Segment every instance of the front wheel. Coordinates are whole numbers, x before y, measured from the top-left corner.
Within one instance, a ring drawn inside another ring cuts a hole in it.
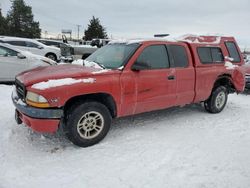
[[[217,113],[221,112],[224,108],[227,102],[228,96],[228,92],[225,86],[219,86],[213,90],[211,95],[208,100],[205,101],[204,106],[207,111],[211,113]]]
[[[66,122],[65,130],[66,134],[70,141],[71,141],[76,145],[82,147],[87,147],[95,144],[99,142],[105,137],[108,132],[110,128],[111,122],[112,119],[109,111],[106,106],[100,103],[96,102],[86,102],[84,103],[79,105],[75,107],[70,111],[69,110],[68,116]]]
[[[57,59],[56,55],[52,53],[49,53],[45,55],[46,57],[54,61],[57,61]]]

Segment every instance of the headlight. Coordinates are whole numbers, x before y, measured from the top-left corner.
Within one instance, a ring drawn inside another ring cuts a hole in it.
[[[37,94],[33,92],[28,91],[26,97],[26,103],[32,106],[41,108],[45,108],[50,107],[50,106],[46,98],[45,98],[41,95]]]

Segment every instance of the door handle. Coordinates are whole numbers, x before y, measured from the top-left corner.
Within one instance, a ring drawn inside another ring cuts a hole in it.
[[[171,75],[166,78],[169,80],[175,80],[175,76],[173,75]]]

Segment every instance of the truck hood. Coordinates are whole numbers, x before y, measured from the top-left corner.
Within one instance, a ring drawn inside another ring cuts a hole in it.
[[[62,65],[57,65],[53,66],[39,67],[20,73],[16,78],[20,81],[26,86],[29,86],[39,82],[41,82],[55,79],[72,78],[94,77],[98,74],[105,74],[113,72],[115,71],[110,70],[104,70],[100,68],[88,67],[83,66],[79,65],[66,64]]]

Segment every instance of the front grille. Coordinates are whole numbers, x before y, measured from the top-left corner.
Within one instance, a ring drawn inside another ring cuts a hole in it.
[[[245,78],[246,82],[250,82],[250,75],[248,74],[246,74]]]
[[[20,81],[16,79],[15,82],[16,90],[18,97],[24,101],[25,99],[26,92],[25,87]]]

